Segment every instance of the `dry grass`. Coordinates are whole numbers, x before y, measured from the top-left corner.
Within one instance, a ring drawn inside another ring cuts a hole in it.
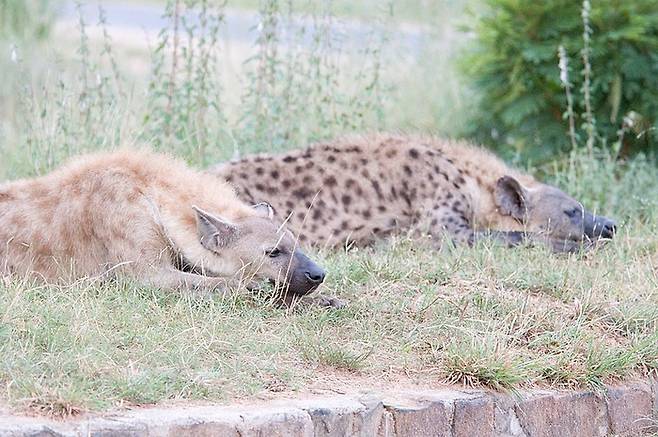
[[[174,399],[220,400],[280,391],[305,391],[318,380],[339,372],[365,381],[379,379],[394,382],[402,375],[430,385],[443,382],[507,389],[536,385],[595,388],[608,381],[655,372],[658,367],[658,268],[656,223],[626,225],[615,242],[588,254],[554,256],[537,247],[512,250],[487,245],[434,252],[418,240],[398,238],[375,248],[320,254],[331,275],[324,291],[350,300],[349,308],[332,311],[303,307],[286,310],[273,305],[266,294],[202,301],[127,284],[79,284],[71,288],[39,287],[11,281],[0,287],[0,380],[6,387],[3,396],[8,402],[58,414],[128,404],[146,404]]]

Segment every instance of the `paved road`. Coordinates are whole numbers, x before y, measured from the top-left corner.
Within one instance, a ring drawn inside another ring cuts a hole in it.
[[[111,1],[102,3],[106,12],[108,24],[112,27],[142,30],[148,34],[154,34],[168,24],[162,17],[163,6],[136,1],[128,2]],[[416,26],[407,25],[388,31],[390,42],[387,47],[395,53],[417,58],[421,56],[426,43],[445,45],[445,49],[450,51],[456,34],[446,27],[441,38],[430,38],[430,33]],[[332,23],[334,37],[341,42],[337,45],[346,48],[362,48],[371,43],[372,38],[379,39],[385,30],[382,26],[368,22],[340,18]],[[226,17],[222,33],[227,42],[252,43],[257,39],[255,30],[259,22],[258,13],[228,8],[226,12]],[[291,23],[285,23],[283,41],[286,45],[286,35],[293,35],[303,27],[308,30],[300,43],[310,45],[313,37],[311,19],[300,16],[294,18]],[[92,24],[98,23],[98,1],[86,1],[82,8],[85,23]],[[59,19],[63,21],[77,21],[78,15],[74,1],[66,0],[60,10]],[[191,24],[199,21],[193,13],[186,17]],[[294,39],[295,43],[299,43],[299,39]]]

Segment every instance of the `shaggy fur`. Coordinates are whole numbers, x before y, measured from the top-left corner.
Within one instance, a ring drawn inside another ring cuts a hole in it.
[[[213,289],[226,286],[228,281],[244,278],[267,279],[291,285],[292,292],[302,294],[311,291],[324,279],[324,272],[296,249],[293,235],[272,221],[270,205],[249,206],[237,198],[234,190],[220,178],[192,170],[182,163],[166,156],[142,151],[125,151],[92,155],[77,159],[48,175],[39,178],[0,184],[0,274],[34,275],[49,282],[69,281],[85,277],[129,276],[142,283],[173,289]],[[277,257],[271,256],[271,251],[277,248]],[[313,282],[306,277],[310,272]]]

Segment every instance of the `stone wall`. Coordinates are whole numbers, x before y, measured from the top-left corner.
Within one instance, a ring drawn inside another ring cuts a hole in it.
[[[463,391],[445,390],[340,396],[299,400],[279,400],[256,406],[213,406],[162,408],[147,408],[99,416],[89,416],[70,421],[57,422],[41,418],[0,415],[0,436],[152,436],[175,437],[183,435],[241,437],[309,437],[313,436],[410,437],[537,437],[541,436],[576,437],[620,435],[637,436],[643,433],[658,432],[658,382],[654,380],[609,387],[604,395],[587,392],[530,391],[514,394],[467,390]]]

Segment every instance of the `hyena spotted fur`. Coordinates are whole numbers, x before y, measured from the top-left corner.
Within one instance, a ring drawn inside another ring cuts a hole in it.
[[[299,250],[291,233],[272,220],[272,208],[266,204],[249,205],[238,199],[233,189],[220,178],[190,169],[182,163],[166,156],[143,151],[124,151],[82,157],[43,177],[0,184],[0,274],[37,277],[48,282],[59,283],[87,277],[105,278],[124,275],[142,284],[171,289],[202,291],[225,290],[227,286],[246,281],[276,281],[292,294],[303,295],[312,291],[324,280],[325,272]]]
[[[615,230],[614,221],[591,214],[577,201],[555,187],[538,182],[531,176],[512,169],[490,152],[463,142],[416,136],[380,134],[368,136],[349,137],[276,156],[257,155],[217,166],[211,172],[229,180],[246,201],[268,200],[303,243],[332,246],[350,244],[365,245],[383,236],[402,231],[415,230],[430,234],[438,246],[447,237],[458,243],[470,244],[482,237],[499,239],[509,245],[516,245],[522,242],[543,242],[556,251],[572,251],[601,238],[611,238]]]

